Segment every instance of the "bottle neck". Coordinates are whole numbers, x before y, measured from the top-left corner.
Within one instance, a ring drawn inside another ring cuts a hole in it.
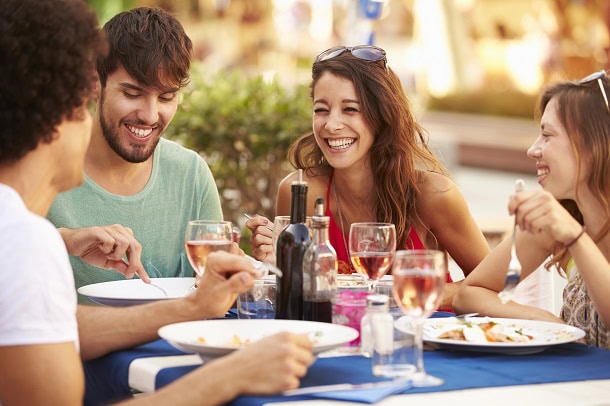
[[[306,217],[306,207],[307,185],[302,183],[303,184],[293,184],[291,187],[291,218],[290,220],[291,224],[300,223],[305,223]]]
[[[325,243],[329,241],[329,231],[328,227],[320,226],[314,224],[312,228],[312,242],[319,244]]]

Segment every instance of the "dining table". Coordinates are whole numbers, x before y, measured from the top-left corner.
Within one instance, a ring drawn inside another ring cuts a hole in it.
[[[383,405],[416,404],[425,402],[472,405],[480,404],[509,405],[549,404],[558,405],[610,405],[610,351],[574,342],[550,345],[540,352],[525,354],[437,349],[428,348],[423,356],[427,372],[444,380],[444,385],[432,387],[414,387],[407,381],[377,377],[372,374],[371,359],[344,347],[319,354],[301,382],[301,389],[297,391],[264,396],[243,395],[233,400],[229,405],[243,406],[296,404],[305,406],[342,405],[356,402]],[[92,405],[105,404],[131,396],[146,396],[204,364],[198,354],[189,354],[175,348],[162,338],[131,349],[111,353],[97,359],[83,363],[86,379],[86,393],[85,404]]]

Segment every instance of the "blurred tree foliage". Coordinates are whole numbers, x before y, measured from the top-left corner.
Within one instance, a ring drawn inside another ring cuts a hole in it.
[[[308,85],[298,85],[291,88],[284,87],[276,80],[265,80],[262,76],[248,77],[242,70],[227,71],[211,76],[206,74],[200,64],[193,64],[191,71],[191,82],[183,92],[184,98],[172,123],[166,132],[167,138],[173,139],[187,147],[200,152],[212,170],[219,190],[225,219],[237,224],[244,224],[243,213],[258,213],[272,219],[275,213],[275,200],[279,181],[293,169],[285,159],[288,146],[299,136],[311,130],[311,102]]]
[[[452,94],[441,98],[437,98],[431,97],[427,100],[426,107],[431,110],[450,111],[477,114],[516,117],[530,119],[534,118],[534,112],[536,107],[538,95],[527,94],[506,86],[495,86],[491,83],[483,89],[476,91]],[[506,83],[506,81],[498,80],[495,83]]]
[[[87,0],[87,2],[92,9],[96,11],[99,21],[102,26],[111,18],[120,12],[128,10],[136,6],[136,0]]]
[[[537,97],[521,93],[513,92],[506,92],[499,94],[491,94],[483,92],[476,93],[466,93],[453,95],[442,98],[430,98],[427,102],[427,108],[431,110],[448,111],[476,114],[491,115],[532,119],[535,111]]]

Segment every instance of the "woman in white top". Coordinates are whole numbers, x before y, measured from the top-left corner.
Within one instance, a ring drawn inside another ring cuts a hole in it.
[[[547,266],[567,276],[568,282],[564,290],[564,299],[560,318],[544,310],[518,304],[513,301],[503,305],[496,294],[503,289],[510,256],[510,236],[493,250],[466,279],[453,302],[456,312],[477,312],[491,316],[564,322],[584,330],[586,344],[610,349],[610,120],[608,101],[610,82],[604,70],[577,82],[561,82],[550,86],[542,94],[539,105],[542,116],[540,122],[541,133],[528,150],[528,156],[536,161],[538,182],[543,188],[516,193],[509,200],[509,212],[515,215],[518,226],[516,233],[516,252],[522,266],[522,280],[550,256]]]

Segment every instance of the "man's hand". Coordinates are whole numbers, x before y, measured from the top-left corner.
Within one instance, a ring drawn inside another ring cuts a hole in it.
[[[236,255],[221,251],[217,251],[209,254],[206,264],[205,272],[199,282],[198,287],[195,293],[188,297],[189,300],[195,300],[194,306],[200,309],[201,318],[222,317],[235,301],[238,293],[247,292],[253,285],[257,272],[252,263],[248,258],[242,255]]]
[[[150,283],[150,279],[141,262],[141,254],[142,248],[130,228],[115,224],[116,225],[88,227],[75,229],[63,228],[59,229],[69,254],[80,257],[83,261],[100,268],[116,270],[131,279],[136,273],[145,283]]]
[[[272,394],[287,390],[294,389],[300,386],[300,379],[306,375],[309,366],[314,362],[315,358],[312,352],[313,345],[307,334],[292,334],[285,331],[259,340],[241,349],[230,354],[224,361],[228,364],[232,362],[238,368],[229,368],[232,372],[232,379],[239,388],[238,393],[257,394]]]

